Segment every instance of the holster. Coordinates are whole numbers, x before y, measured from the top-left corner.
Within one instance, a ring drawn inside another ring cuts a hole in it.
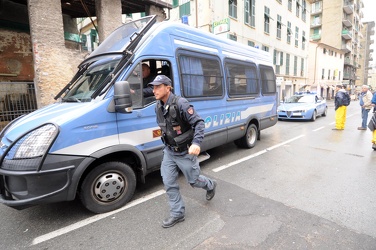
[[[178,136],[174,138],[176,145],[181,151],[187,150],[191,144],[194,137],[194,131],[191,129],[189,129],[189,130]]]

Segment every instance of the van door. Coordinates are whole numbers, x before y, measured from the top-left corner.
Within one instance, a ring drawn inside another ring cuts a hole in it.
[[[147,83],[152,82],[157,74],[167,74],[162,69],[166,70],[171,65],[169,61],[154,58],[137,62],[124,81],[128,81],[131,89],[132,105],[133,110],[132,113],[117,113],[117,120],[120,144],[135,149],[143,154],[146,166],[145,167],[148,173],[160,167],[160,163],[162,159],[162,151],[163,145],[160,138],[160,129],[156,122],[155,106],[156,102],[152,89]],[[148,76],[144,73],[150,70]]]

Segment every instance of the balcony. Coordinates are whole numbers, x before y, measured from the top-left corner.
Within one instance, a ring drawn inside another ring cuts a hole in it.
[[[315,34],[311,35],[311,40],[316,41],[321,39],[321,34]]]
[[[322,13],[322,7],[321,6],[318,8],[312,8],[311,11],[311,15],[316,15]]]
[[[352,14],[354,11],[353,3],[350,1],[344,1],[344,3],[343,10],[348,14]]]
[[[351,17],[347,15],[344,15],[342,21],[343,25],[345,25],[347,27],[351,27],[352,25]]]
[[[344,63],[346,65],[354,66],[353,65],[353,63],[351,59],[349,58],[345,58]]]
[[[310,28],[314,28],[318,27],[322,25],[321,19],[314,19],[311,23],[311,24]]]
[[[341,46],[342,51],[345,51],[343,52],[348,53],[352,51],[351,43],[342,43],[342,48]]]
[[[342,31],[342,37],[347,40],[352,39],[352,32],[346,29],[345,29],[343,30]]]

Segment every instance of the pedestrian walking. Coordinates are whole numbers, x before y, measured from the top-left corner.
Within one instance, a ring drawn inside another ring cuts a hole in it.
[[[375,150],[376,150],[376,114],[374,110],[373,115],[368,125],[368,127],[372,132],[372,141],[371,139],[372,145],[372,149]],[[376,92],[375,92],[371,101],[372,104],[371,104],[374,108],[375,111],[376,107]]]
[[[361,107],[361,114],[362,122],[361,127],[358,127],[358,130],[366,130],[367,128],[368,114],[372,107],[372,100],[373,96],[370,90],[368,85],[363,85],[361,95],[360,93],[359,103]]]
[[[205,176],[200,174],[200,168],[198,158],[201,149],[200,145],[204,137],[204,131],[205,125],[203,120],[197,113],[194,108],[185,98],[176,96],[171,92],[172,86],[171,80],[167,77],[163,75],[159,75],[149,84],[153,86],[153,92],[157,100],[156,111],[157,122],[162,131],[162,140],[165,146],[163,152],[164,153],[161,165],[161,174],[166,192],[170,208],[170,216],[162,221],[162,227],[167,228],[174,226],[177,223],[185,220],[185,205],[179,190],[179,186],[177,182],[179,170],[181,170],[189,184],[193,187],[197,187],[206,190],[206,200],[211,200],[215,194],[217,182]]]
[[[335,128],[332,129],[335,130],[342,130],[345,128],[346,116],[347,107],[350,103],[351,100],[349,95],[342,85],[336,85],[336,87],[335,92],[336,90],[335,99]]]

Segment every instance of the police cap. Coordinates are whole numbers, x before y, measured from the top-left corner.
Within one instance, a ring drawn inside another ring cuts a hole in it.
[[[154,80],[148,84],[151,85],[155,86],[157,85],[164,84],[168,86],[171,86],[172,81],[171,83],[170,77],[169,79],[167,76],[163,75],[160,75],[156,76]]]

